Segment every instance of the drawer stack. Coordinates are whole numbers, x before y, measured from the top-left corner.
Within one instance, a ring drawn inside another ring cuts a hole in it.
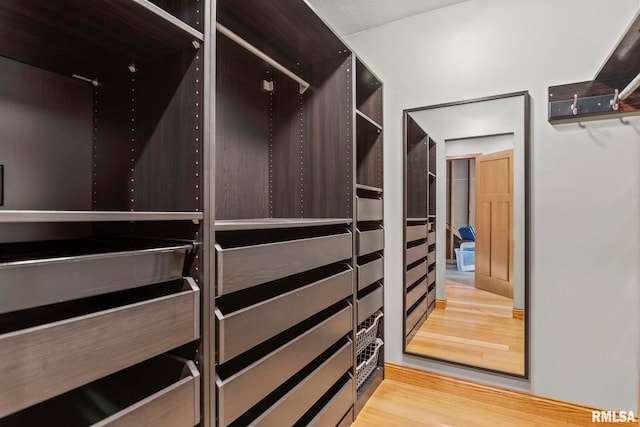
[[[200,338],[200,290],[192,278],[182,276],[186,258],[193,251],[192,245],[169,243],[164,244],[123,240],[75,239],[32,243],[9,243],[0,245],[0,281],[4,295],[0,307],[0,372],[3,380],[0,389],[0,426],[27,425],[43,425],[52,419],[66,419],[70,425],[133,425],[194,426],[200,422],[200,388],[199,373],[193,362],[168,356],[168,352]]]
[[[408,342],[415,333],[420,327],[425,318],[427,310],[429,304],[428,300],[429,278],[428,274],[429,266],[428,238],[429,234],[428,230],[429,226],[427,222],[421,219],[416,218],[407,220],[406,233],[406,242],[405,263],[406,267],[405,280],[405,303],[406,315],[405,332]]]
[[[351,303],[354,275],[350,262],[352,257],[352,235],[347,224],[302,227],[303,219],[293,228],[258,228],[274,224],[292,226],[277,220],[264,220],[262,225],[238,221],[221,221],[217,223],[216,240],[217,276],[216,319],[217,341],[217,410],[219,426],[272,425],[293,425],[298,422],[320,425],[336,425],[352,407],[353,378],[350,374],[353,364],[353,345],[351,340],[353,312]]]

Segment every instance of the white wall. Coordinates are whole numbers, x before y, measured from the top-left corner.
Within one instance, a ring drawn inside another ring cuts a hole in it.
[[[552,126],[547,122],[547,86],[592,79],[638,8],[638,0],[535,0],[473,0],[399,21],[348,37],[347,41],[384,81],[386,274],[385,356],[387,361],[530,391],[536,394],[608,409],[637,410],[640,320],[637,315],[640,304],[640,118],[589,122],[583,128],[575,124]],[[402,109],[480,97],[529,89],[532,99],[531,220],[530,380],[517,380],[402,355]]]

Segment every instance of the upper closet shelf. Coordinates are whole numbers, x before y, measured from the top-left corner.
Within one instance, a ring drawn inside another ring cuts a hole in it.
[[[378,132],[381,132],[383,129],[381,125],[372,119],[362,112],[360,110],[356,109],[356,115],[359,120],[363,120],[365,122],[370,126],[376,128]]]
[[[262,218],[258,219],[217,220],[215,220],[215,227],[216,231],[230,231],[247,230],[266,229],[295,228],[332,225],[351,224],[352,220],[348,218]]]
[[[196,222],[201,220],[205,217],[202,212],[142,212],[120,211],[57,211],[35,210],[0,210],[0,223],[23,223],[46,222],[107,222],[130,221],[165,221],[188,220]]]
[[[66,75],[75,76],[99,83],[100,79],[115,74],[122,74],[142,68],[145,64],[183,50],[199,48],[203,40],[203,34],[147,0],[96,0],[86,1],[64,0],[11,0],[0,2],[0,55]]]

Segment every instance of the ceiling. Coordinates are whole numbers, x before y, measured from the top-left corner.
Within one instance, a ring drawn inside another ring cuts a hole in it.
[[[342,37],[414,15],[464,2],[469,0],[306,0]]]

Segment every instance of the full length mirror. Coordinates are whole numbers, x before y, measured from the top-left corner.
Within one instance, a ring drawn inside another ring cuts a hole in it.
[[[404,348],[406,353],[521,377],[528,376],[527,326],[528,262],[527,250],[528,210],[527,196],[529,128],[529,96],[527,91],[484,98],[404,110],[405,172],[405,225]]]

